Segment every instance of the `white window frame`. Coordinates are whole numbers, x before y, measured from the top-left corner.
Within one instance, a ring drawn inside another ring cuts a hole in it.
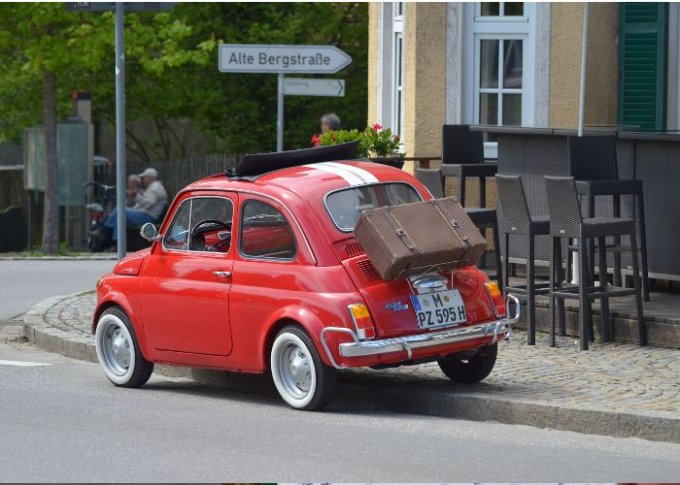
[[[405,2],[385,2],[381,7],[381,24],[382,30],[381,35],[380,78],[382,82],[380,88],[378,111],[379,120],[375,120],[386,128],[390,128],[394,134],[400,135],[403,128],[404,114],[404,104],[405,72],[404,67],[406,47],[404,33],[405,11]],[[397,39],[401,39],[401,52],[399,53]],[[399,9],[400,5],[402,10],[400,15]],[[397,85],[400,78],[401,84]],[[374,121],[369,119],[369,123]]]
[[[498,87],[494,88],[483,88],[480,86],[481,82],[481,74],[479,68],[475,70],[474,75],[475,98],[474,101],[474,115],[476,120],[480,120],[480,94],[522,94],[522,117],[524,122],[525,102],[525,84],[528,74],[524,68],[524,54],[526,41],[521,34],[505,34],[499,37],[497,34],[479,34],[475,40],[475,66],[480,67],[481,53],[481,40],[494,40],[499,41],[498,70]],[[523,60],[522,88],[508,88],[502,87],[503,77],[503,60],[504,58],[503,45],[504,40],[522,40]],[[502,125],[503,109],[503,96],[500,95],[498,103],[498,117]]]
[[[392,5],[393,10],[392,31],[392,64],[393,68],[392,79],[392,117],[390,126],[394,134],[401,135],[403,124],[403,103],[404,99],[403,95],[404,73],[403,65],[404,63],[404,10],[405,6],[403,2],[394,2]]]
[[[524,2],[524,16],[481,16],[481,2],[464,5],[465,31],[465,44],[463,64],[466,78],[464,82],[465,90],[469,95],[465,97],[464,110],[465,118],[470,120],[473,124],[479,123],[480,109],[480,93],[485,92],[498,92],[499,89],[481,89],[479,85],[480,79],[480,69],[481,39],[503,40],[510,39],[521,39],[523,47],[523,60],[522,89],[499,88],[505,93],[522,93],[522,126],[534,126],[535,35],[536,4],[532,2]],[[485,158],[497,159],[497,142],[484,142]],[[502,100],[498,99],[499,121],[502,121]],[[503,56],[499,51],[499,64]],[[503,75],[499,65],[499,78]],[[503,50],[500,44],[498,50]],[[501,13],[504,6],[501,4]]]

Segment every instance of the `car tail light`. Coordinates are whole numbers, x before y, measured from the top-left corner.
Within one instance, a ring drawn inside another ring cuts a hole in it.
[[[484,284],[487,293],[491,299],[494,307],[494,311],[497,318],[506,315],[505,301],[502,293],[497,282],[495,281],[489,281]]]
[[[348,304],[348,309],[356,330],[359,340],[372,340],[375,336],[375,331],[372,319],[369,311],[366,305],[362,303]]]

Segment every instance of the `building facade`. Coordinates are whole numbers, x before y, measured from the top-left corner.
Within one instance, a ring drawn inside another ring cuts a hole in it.
[[[584,3],[459,2],[443,3],[388,2],[371,4],[369,11],[369,123],[377,122],[399,134],[407,156],[438,156],[441,152],[441,125],[446,124],[487,124],[574,128],[578,121]],[[585,123],[589,126],[615,126],[655,131],[680,129],[680,97],[679,92],[680,4],[650,3],[589,3]],[[496,153],[493,137],[486,137],[485,150],[487,158],[494,158]]]

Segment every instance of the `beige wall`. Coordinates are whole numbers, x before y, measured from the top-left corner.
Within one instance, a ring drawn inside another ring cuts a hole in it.
[[[404,140],[407,156],[435,156],[441,154],[441,126],[445,123],[446,105],[446,3],[407,3],[405,31],[405,62],[406,74],[405,78],[404,121]]]
[[[551,45],[549,125],[553,127],[576,127],[578,122],[583,10],[583,3],[553,3],[551,10]],[[587,74],[586,83],[585,124],[590,125],[612,125],[616,123],[617,57],[617,47],[618,3],[590,3]]]
[[[445,122],[446,76],[446,3],[406,3],[404,34],[405,57],[404,62],[404,119],[401,136],[407,156],[435,156],[441,153],[441,125]],[[369,123],[377,120],[378,92],[378,83],[383,81],[378,78],[379,36],[380,3],[371,3],[369,7],[369,30],[368,119]]]

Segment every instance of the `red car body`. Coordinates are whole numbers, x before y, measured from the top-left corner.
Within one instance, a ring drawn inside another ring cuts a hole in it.
[[[117,308],[129,321],[142,361],[262,374],[270,369],[272,347],[282,329],[295,327],[310,338],[322,366],[326,371],[349,367],[376,367],[442,359],[452,355],[467,357],[507,336],[518,315],[508,319],[505,300],[482,271],[472,265],[441,276],[447,287],[459,290],[468,318],[461,324],[430,329],[418,328],[410,299],[414,284],[408,280],[383,281],[350,231],[339,229],[328,211],[327,195],[351,187],[397,183],[412,187],[424,201],[432,198],[426,187],[408,173],[391,167],[362,161],[351,161],[291,167],[248,178],[230,178],[221,173],[190,184],[176,196],[160,229],[151,247],[125,257],[97,284],[97,305],[93,319],[93,334],[107,309]],[[234,208],[230,227],[211,227],[204,235],[206,248],[229,239],[227,252],[177,250],[166,246],[168,230],[184,201],[219,198]],[[287,220],[284,226],[279,216],[257,215],[250,219],[243,215],[250,200],[262,203],[248,207],[273,207]],[[262,248],[289,248],[296,247],[284,260],[257,256]],[[321,407],[325,401],[298,406],[282,396],[295,407],[310,409]],[[360,304],[356,319],[348,306]],[[288,353],[289,362],[299,356]],[[315,362],[299,360],[308,367]],[[109,340],[117,338],[110,332]]]

